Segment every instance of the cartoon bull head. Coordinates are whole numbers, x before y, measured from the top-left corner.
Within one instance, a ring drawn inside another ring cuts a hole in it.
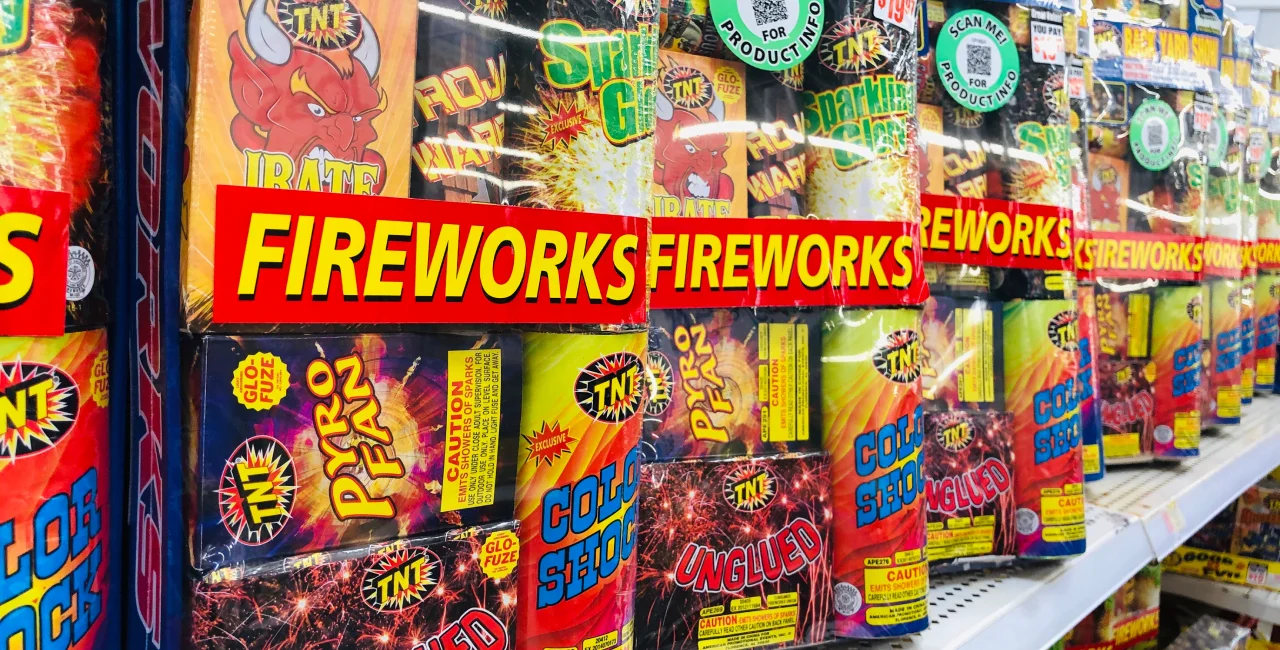
[[[732,199],[734,189],[732,179],[722,172],[728,166],[724,156],[729,146],[728,134],[722,130],[685,135],[682,130],[701,124],[724,121],[725,105],[718,95],[704,110],[706,117],[701,117],[696,112],[676,106],[661,93],[656,94],[656,141],[654,181],[663,187],[668,195],[684,198]]]
[[[324,189],[341,192],[350,185],[350,165],[336,165],[332,163],[364,163],[378,168],[373,192],[380,192],[386,180],[386,163],[381,154],[367,147],[379,136],[372,122],[386,109],[388,99],[377,83],[381,54],[377,36],[366,18],[343,0],[338,0],[340,19],[350,24],[341,32],[290,22],[293,36],[268,15],[268,0],[252,0],[246,15],[244,38],[248,44],[247,52],[238,33],[231,36],[229,47],[232,64],[229,83],[238,113],[231,122],[231,136],[237,148],[284,153],[294,161],[295,174],[300,174],[304,158],[318,159]],[[322,0],[270,0],[278,16],[292,21],[306,18],[306,9],[320,5]]]

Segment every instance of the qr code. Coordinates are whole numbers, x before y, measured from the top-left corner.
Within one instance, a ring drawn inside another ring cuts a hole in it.
[[[1166,145],[1166,127],[1164,123],[1160,122],[1152,122],[1147,125],[1145,136],[1146,136],[1146,144],[1148,148],[1154,151],[1163,150]]]
[[[988,76],[992,75],[991,66],[992,50],[991,46],[985,43],[968,43],[966,46],[966,75],[977,76]]]
[[[757,25],[765,25],[788,20],[789,18],[787,6],[785,0],[752,0],[752,5],[754,14],[754,18]]]

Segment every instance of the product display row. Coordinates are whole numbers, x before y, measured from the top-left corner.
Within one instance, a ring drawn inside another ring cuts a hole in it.
[[[30,488],[0,499],[6,589],[0,589],[0,645],[26,648],[552,650],[783,648],[916,636],[938,622],[930,579],[1031,563],[1062,576],[1130,524],[1143,543],[1124,552],[1144,565],[1192,534],[1177,524],[1162,551],[1145,516],[1105,510],[1108,469],[1132,463],[1221,483],[1197,526],[1251,480],[1252,463],[1277,464],[1266,404],[1248,405],[1275,390],[1280,268],[1280,55],[1255,46],[1251,29],[1211,7],[985,0],[613,0],[147,0],[0,1],[0,111],[9,117],[0,156],[0,473]],[[1212,436],[1239,442],[1228,460],[1201,458]]]

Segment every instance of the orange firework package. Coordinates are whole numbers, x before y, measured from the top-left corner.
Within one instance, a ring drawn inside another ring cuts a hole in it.
[[[407,196],[411,169],[411,134],[414,115],[414,57],[399,54],[416,52],[417,3],[380,0],[350,0],[325,6],[306,0],[211,0],[198,3],[192,17],[192,90],[189,131],[190,162],[183,260],[182,292],[187,326],[195,331],[211,324],[215,189],[219,184],[368,195]]]
[[[462,529],[431,537],[417,537],[217,570],[192,585],[190,634],[192,650],[220,650],[230,647],[252,650],[311,647],[346,648],[368,643],[390,650],[444,650],[454,648],[481,650],[511,650],[516,637],[514,572],[520,549],[514,522]]]
[[[644,331],[618,334],[531,333],[524,336],[524,389],[517,479],[516,514],[521,523],[517,649],[632,647],[636,564],[637,500],[640,483],[643,390],[646,335]]]
[[[926,551],[925,486],[921,453],[923,440],[920,382],[921,369],[920,312],[912,309],[883,310],[832,310],[823,322],[822,380],[824,445],[832,457],[833,510],[840,514],[834,522],[833,597],[835,635],[858,638],[905,635],[922,630],[928,626],[927,605],[928,569]]]
[[[745,133],[720,127],[724,125],[741,123],[746,117],[745,72],[743,64],[675,52],[659,53],[656,95],[656,130],[654,155],[652,215],[674,217],[747,217],[747,170]]]
[[[23,638],[27,647],[54,647],[106,650],[119,647],[118,640],[108,638],[106,612],[114,590],[108,581],[108,565],[116,541],[108,536],[113,518],[121,516],[110,503],[111,477],[108,411],[108,354],[106,330],[96,329],[47,338],[0,337],[0,479],[10,486],[0,497],[0,536],[3,540],[5,589],[0,600],[0,613],[6,645]],[[47,613],[37,621],[36,611]],[[61,612],[53,619],[49,612]]]
[[[445,528],[510,520],[513,510],[517,415],[520,402],[520,342],[517,334],[437,334],[205,337],[192,349],[189,436],[194,465],[190,472],[192,565],[199,571],[428,533]]]
[[[831,608],[830,536],[833,513],[830,496],[829,464],[825,453],[804,454],[710,461],[698,460],[644,464],[642,471],[639,529],[640,550],[636,588],[636,647],[670,650],[695,650],[708,647],[771,648],[802,646],[823,641]]]
[[[56,252],[26,248],[27,243],[50,238],[57,230],[46,212],[18,209],[0,195],[0,212],[34,213],[51,223],[24,223],[12,214],[0,230],[0,334],[62,334],[64,324],[77,329],[107,324],[106,284],[109,218],[113,211],[108,183],[109,123],[106,113],[111,90],[103,79],[106,13],[103,3],[93,0],[30,0],[5,4],[0,27],[0,146],[0,188],[9,191],[34,190],[65,193],[70,205],[69,242],[64,234]],[[46,272],[65,276],[65,288],[51,287],[49,298],[59,303],[55,309],[41,311],[41,286],[34,287],[35,296],[30,292],[32,279]],[[65,294],[65,315],[52,322],[53,311],[61,312]]]
[[[818,315],[813,311],[760,310],[742,308],[706,310],[652,310],[647,373],[650,391],[645,414],[645,456],[647,461],[714,456],[765,455],[788,451],[821,450],[821,414],[818,370],[821,360]]]

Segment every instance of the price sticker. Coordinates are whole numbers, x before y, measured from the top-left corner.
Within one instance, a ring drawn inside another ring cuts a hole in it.
[[[1065,42],[1063,25],[1035,21],[1031,21],[1030,25],[1032,38],[1032,60],[1037,63],[1060,65],[1065,63]]]
[[[916,0],[876,0],[873,9],[873,14],[877,19],[894,24],[910,33],[914,33],[916,26]]]

